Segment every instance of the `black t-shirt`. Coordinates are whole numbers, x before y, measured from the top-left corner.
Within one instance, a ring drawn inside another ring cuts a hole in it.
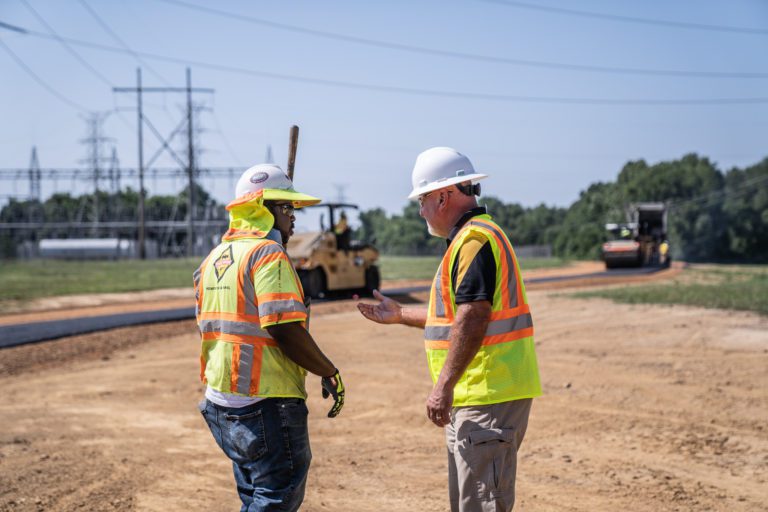
[[[496,285],[496,278],[497,266],[491,245],[485,236],[478,234],[471,234],[465,237],[455,260],[451,273],[452,286],[455,291],[455,300],[456,304],[486,300],[492,304]],[[478,207],[469,211],[461,217],[449,235],[448,243],[452,240],[464,224],[473,217],[486,213],[485,207]]]

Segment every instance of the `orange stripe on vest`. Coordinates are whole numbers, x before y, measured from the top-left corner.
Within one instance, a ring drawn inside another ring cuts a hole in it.
[[[237,344],[248,344],[256,346],[278,346],[275,340],[268,338],[238,334],[234,334],[218,332],[204,332],[202,336],[203,341],[222,341]]]
[[[482,346],[486,346],[515,341],[533,336],[533,327],[507,333],[485,337],[482,342]],[[425,348],[431,350],[448,350],[450,347],[450,341],[446,340],[425,340]]]
[[[277,313],[266,315],[261,318],[261,322],[266,323],[270,323],[287,320],[303,320],[307,317],[306,313],[298,311],[299,312],[291,312]]]
[[[261,304],[268,302],[282,300],[295,300],[302,303],[302,298],[297,294],[288,292],[286,293],[270,293],[264,294],[257,296],[257,303]]]

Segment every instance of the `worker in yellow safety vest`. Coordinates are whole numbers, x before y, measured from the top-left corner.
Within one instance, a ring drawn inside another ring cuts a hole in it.
[[[307,425],[305,378],[307,371],[320,376],[323,397],[333,396],[334,404],[327,416],[335,417],[343,407],[345,391],[339,372],[317,345],[308,331],[309,305],[305,299],[300,281],[284,248],[294,229],[294,209],[320,202],[317,198],[296,191],[287,175],[276,165],[262,164],[247,169],[236,185],[235,198],[227,207],[230,217],[229,229],[194,274],[197,322],[202,336],[200,378],[206,385],[205,398],[200,405],[200,410],[218,445],[232,461],[237,490],[242,502],[242,511],[297,510],[302,503],[311,457]]]
[[[419,154],[413,171],[411,199],[417,199],[430,234],[447,239],[447,248],[434,278],[427,307],[405,307],[375,291],[378,304],[358,303],[358,309],[366,318],[384,324],[398,323],[423,329],[428,363],[434,386],[426,402],[426,414],[434,424],[445,429],[448,457],[449,496],[452,512],[510,511],[514,504],[517,453],[526,431],[533,397],[542,395],[533,336],[533,322],[517,259],[507,236],[475,198],[481,193],[478,181],[488,175],[476,173],[468,158],[452,148],[436,147]]]

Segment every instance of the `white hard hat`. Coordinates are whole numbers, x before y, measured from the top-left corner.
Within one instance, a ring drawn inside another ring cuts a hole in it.
[[[235,188],[235,199],[231,204],[239,203],[249,200],[248,195],[261,191],[264,200],[280,200],[291,201],[294,206],[298,208],[319,203],[321,199],[296,191],[293,187],[293,183],[287,175],[279,166],[272,164],[258,164],[246,170],[239,179]]]
[[[413,189],[409,195],[408,199],[414,199],[426,193],[453,185],[468,181],[476,182],[488,176],[484,174],[476,173],[472,164],[468,158],[454,149],[447,147],[434,147],[419,154],[412,172],[412,183]]]

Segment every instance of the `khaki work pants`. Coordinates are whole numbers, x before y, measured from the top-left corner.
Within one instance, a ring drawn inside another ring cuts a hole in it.
[[[523,399],[484,406],[453,407],[451,414],[451,423],[445,427],[449,472],[449,495],[452,512],[507,512],[512,510],[515,498],[515,484],[517,452],[526,432],[532,399]]]

